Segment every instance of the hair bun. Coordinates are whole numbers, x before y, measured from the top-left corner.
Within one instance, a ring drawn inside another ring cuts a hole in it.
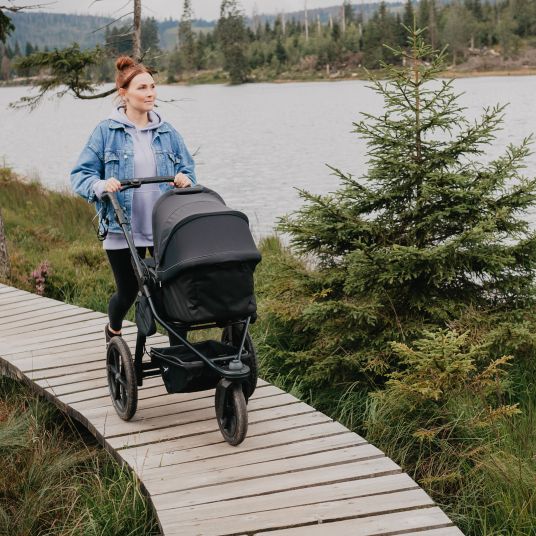
[[[126,69],[130,68],[136,65],[136,62],[131,57],[127,56],[120,56],[116,61],[116,68],[118,71],[122,71]]]

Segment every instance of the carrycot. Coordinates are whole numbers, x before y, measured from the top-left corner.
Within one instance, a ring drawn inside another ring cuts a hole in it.
[[[241,212],[229,209],[217,193],[200,185],[189,188],[171,190],[159,198],[153,209],[153,231],[156,272],[160,285],[159,302],[169,320],[188,324],[237,320],[254,314],[256,310],[253,280],[253,272],[261,257],[252,237],[247,216]]]

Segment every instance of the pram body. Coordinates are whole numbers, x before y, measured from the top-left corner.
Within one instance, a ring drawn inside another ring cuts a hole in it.
[[[131,419],[137,410],[137,389],[146,377],[161,375],[168,393],[189,392],[216,388],[215,404],[218,423],[224,437],[230,444],[240,444],[247,432],[247,402],[255,389],[257,378],[257,358],[248,330],[250,322],[257,317],[253,281],[255,267],[261,259],[250,232],[248,219],[243,213],[229,209],[218,194],[202,186],[197,185],[191,188],[170,190],[158,200],[153,211],[154,259],[143,260],[138,255],[126,219],[114,194],[107,194],[128,243],[139,285],[139,295],[136,304],[136,324],[138,328],[134,360],[125,340],[120,337],[111,338],[107,351],[107,367],[110,392],[117,413],[125,420]],[[146,350],[146,338],[155,333],[157,322],[167,331],[173,345]],[[222,328],[221,340],[188,341],[188,333],[210,328]],[[172,181],[173,177],[156,177],[125,182],[122,189],[135,188],[148,183]]]

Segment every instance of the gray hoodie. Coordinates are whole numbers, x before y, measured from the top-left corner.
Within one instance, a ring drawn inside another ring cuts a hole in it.
[[[155,176],[157,171],[154,153],[152,147],[152,142],[155,129],[161,125],[162,120],[158,113],[153,111],[149,112],[149,123],[144,127],[140,129],[128,119],[125,113],[125,108],[120,106],[113,110],[110,118],[125,125],[125,131],[132,137],[134,156],[134,178],[139,178]],[[155,203],[161,194],[158,184],[141,186],[133,191],[133,195],[131,219],[131,228],[135,245],[140,247],[153,245],[152,226],[152,211]],[[114,250],[128,248],[127,243],[122,233],[109,233],[103,243],[105,249]],[[104,192],[104,181],[97,181],[94,187],[96,195],[100,198]]]

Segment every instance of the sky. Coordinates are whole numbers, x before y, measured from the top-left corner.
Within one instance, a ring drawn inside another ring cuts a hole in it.
[[[119,15],[127,11],[131,4],[131,0],[10,0],[13,5],[20,6],[40,3],[46,5],[41,10],[51,12],[102,15]],[[302,10],[306,1],[309,9],[336,5],[343,2],[341,0],[240,0],[246,14],[250,16],[255,8],[259,14],[265,13],[269,14]],[[182,0],[142,0],[143,16],[153,16],[158,19],[170,18],[179,19],[182,11]],[[195,18],[202,18],[210,20],[218,18],[221,0],[192,0]]]

